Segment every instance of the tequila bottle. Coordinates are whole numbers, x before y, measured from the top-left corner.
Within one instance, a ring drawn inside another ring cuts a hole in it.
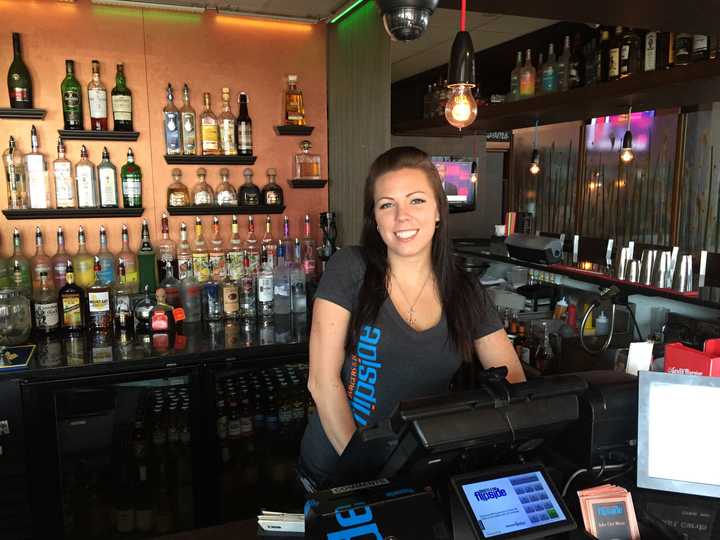
[[[221,153],[220,144],[220,138],[218,122],[217,118],[211,109],[210,93],[203,93],[204,109],[200,116],[200,129],[201,155],[218,155]]]
[[[57,159],[53,161],[53,173],[55,185],[56,205],[57,208],[74,208],[77,204],[76,200],[75,183],[72,172],[72,162],[65,157],[65,144],[59,136],[57,146]]]
[[[265,252],[267,261],[272,269],[276,264],[276,248],[274,239],[272,235],[272,222],[270,216],[266,216],[265,225],[265,232],[261,242],[262,249]]]
[[[6,175],[8,200],[8,209],[26,209],[28,206],[25,171],[23,161],[23,155],[16,147],[16,143],[14,138],[10,135],[8,147],[3,154],[3,163]]]
[[[85,327],[86,311],[86,300],[84,290],[75,283],[75,276],[73,267],[70,261],[67,261],[66,272],[66,284],[59,290],[59,302],[61,314],[61,323],[64,330],[69,331],[81,331]]]
[[[304,139],[300,144],[301,152],[295,155],[295,178],[300,179],[321,179],[320,155],[308,153],[312,146],[310,141]]]
[[[47,161],[44,154],[40,153],[36,126],[31,126],[31,152],[25,155],[24,160],[24,168],[26,173],[30,208],[51,208],[51,194],[49,182],[48,169]]]
[[[35,231],[35,241],[36,251],[30,263],[32,286],[35,291],[40,287],[40,274],[43,273],[48,277],[49,281],[52,281],[52,268],[50,256],[47,256],[44,250],[44,245],[42,232],[39,226],[36,226]]]
[[[100,247],[97,256],[100,265],[100,269],[97,273],[97,276],[103,284],[110,285],[114,284],[116,278],[115,271],[116,264],[115,261],[115,257],[110,251],[108,247],[107,232],[103,224],[100,227],[99,237]]]
[[[222,293],[223,315],[225,319],[236,319],[240,317],[240,309],[238,283],[237,281],[232,279],[228,274],[222,281]]]
[[[138,269],[137,258],[134,252],[130,249],[129,242],[129,234],[127,225],[123,224],[121,237],[122,243],[122,247],[118,257],[124,261],[126,276],[126,282],[128,287],[132,294],[136,294],[139,290],[138,283]]]
[[[83,130],[82,90],[80,85],[74,74],[74,60],[66,60],[66,76],[61,84],[61,91],[64,125],[64,129],[69,130]]]
[[[251,168],[245,168],[243,172],[244,179],[244,183],[241,187],[239,193],[239,204],[241,205],[256,206],[260,204],[261,198],[261,194],[260,190],[253,182],[253,172]]]
[[[230,99],[230,92],[229,88],[222,88],[222,95],[223,109],[219,118],[219,131],[222,154],[227,155],[238,155],[236,135],[236,119],[231,110]]]
[[[232,280],[237,281],[241,278],[243,271],[243,253],[242,242],[239,231],[238,219],[236,215],[233,215],[231,229],[230,247],[227,252],[226,273],[230,276]]]
[[[168,82],[167,91],[167,103],[163,110],[164,135],[165,139],[165,150],[167,155],[178,155],[182,153],[182,145],[180,131],[180,114],[174,103],[174,95],[172,87]]]
[[[239,115],[237,121],[237,145],[238,153],[241,155],[249,156],[253,154],[252,130],[252,122],[248,110],[248,98],[245,92],[241,92],[238,97],[239,107]]]
[[[209,258],[209,254],[206,242],[204,240],[202,223],[199,217],[196,217],[195,230],[195,236],[193,248],[192,259],[194,275],[198,282],[203,283],[207,282],[210,278]]]
[[[165,278],[166,274],[167,263],[170,264],[174,274],[177,267],[176,254],[176,243],[170,238],[169,231],[169,219],[167,214],[163,212],[161,219],[161,239],[158,244],[158,259],[157,263],[158,267],[158,275],[161,282]]]
[[[213,277],[218,281],[222,281],[225,276],[226,272],[225,264],[226,260],[226,252],[224,248],[224,243],[220,231],[220,224],[218,216],[213,216],[213,235],[210,244],[209,261],[214,273]]]
[[[123,203],[124,208],[142,208],[142,172],[140,167],[135,163],[134,154],[131,148],[128,148],[127,157],[127,161],[123,166],[121,170],[122,191]]]
[[[183,221],[180,228],[180,240],[177,249],[177,258],[178,278],[183,281],[189,274],[192,274],[192,250],[188,238],[187,226]]]
[[[52,282],[48,277],[47,272],[40,272],[39,285],[33,296],[33,319],[36,330],[47,333],[58,329],[60,325],[60,320],[58,306],[58,296],[57,292],[54,288]]]
[[[156,301],[150,313],[150,324],[153,334],[172,334],[175,330],[175,323],[172,306],[168,303],[166,290],[162,288],[158,288],[155,293],[156,297]]]
[[[95,281],[94,260],[93,256],[88,253],[86,245],[86,234],[83,226],[81,225],[78,230],[78,250],[76,254],[72,259],[72,263],[75,270],[75,281],[77,285],[86,289]]]
[[[88,158],[88,152],[86,146],[82,144],[80,154],[81,158],[76,165],[75,172],[77,187],[78,207],[83,208],[95,208],[99,206],[99,199],[95,165]]]
[[[104,282],[100,275],[101,269],[99,258],[96,256],[94,259],[94,269],[96,277],[94,281],[87,289],[88,305],[88,327],[92,330],[109,330],[112,326],[112,314],[110,302],[110,297],[111,293],[110,286]]]
[[[297,75],[292,74],[288,76],[288,87],[286,91],[285,108],[285,122],[289,125],[305,125],[305,115],[303,97],[302,91],[297,88]]]
[[[233,186],[229,183],[229,170],[226,168],[221,168],[219,172],[221,178],[221,182],[216,191],[216,204],[219,206],[226,206],[228,205],[237,206],[238,202],[237,192]]]
[[[111,98],[113,118],[113,129],[116,131],[133,131],[132,102],[132,94],[130,90],[127,86],[124,70],[124,64],[120,63],[116,65],[115,87],[111,90]]]
[[[58,291],[65,285],[66,281],[66,276],[65,276],[68,258],[70,258],[66,251],[65,246],[64,232],[62,226],[58,226],[56,235],[57,241],[57,250],[51,261],[52,275],[55,287]]]
[[[118,202],[117,168],[111,163],[108,149],[104,146],[102,154],[102,159],[98,166],[99,196],[100,194],[100,207],[105,208],[118,208]]]
[[[156,254],[150,241],[149,227],[146,219],[143,219],[141,237],[141,243],[137,255],[138,267],[139,287],[144,289],[147,286],[152,293],[157,287],[157,277]]]
[[[185,207],[191,205],[191,201],[189,191],[182,181],[182,171],[178,168],[174,168],[171,173],[173,180],[167,191],[167,208],[176,207]]]
[[[213,190],[206,181],[207,172],[205,168],[199,168],[196,173],[198,180],[193,188],[192,193],[193,204],[196,206],[209,206],[214,204],[215,199]]]
[[[185,155],[196,155],[197,151],[196,122],[196,112],[190,103],[189,88],[186,82],[183,86],[183,106],[180,111],[180,115],[182,128],[182,153]]]
[[[283,206],[283,192],[281,187],[276,182],[277,171],[273,168],[268,168],[266,172],[267,178],[267,184],[263,187],[261,197],[262,203],[269,206]]]
[[[92,78],[88,86],[88,99],[90,114],[91,130],[107,131],[108,127],[107,100],[107,91],[100,78],[100,65],[98,60],[93,60],[91,64],[92,66]]]
[[[317,253],[316,244],[311,231],[310,215],[306,214],[304,220],[304,235],[302,241],[302,266],[308,282],[314,280],[316,276],[316,271],[317,261],[316,263]]]
[[[258,270],[260,261],[260,250],[257,238],[255,235],[254,223],[254,219],[252,215],[248,215],[248,223],[247,236],[244,244],[244,248],[249,259],[250,271],[254,274],[256,274]]]

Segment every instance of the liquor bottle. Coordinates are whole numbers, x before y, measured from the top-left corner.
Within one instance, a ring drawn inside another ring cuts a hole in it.
[[[215,200],[214,192],[210,186],[206,181],[207,172],[205,168],[198,168],[196,173],[197,175],[197,181],[192,190],[192,195],[193,205],[198,206],[210,206],[214,204]]]
[[[115,87],[111,90],[111,98],[113,118],[113,127],[114,131],[133,131],[132,98],[132,91],[127,87],[123,63],[118,63],[116,67]]]
[[[165,150],[167,155],[178,155],[182,153],[182,145],[179,122],[179,112],[174,103],[174,96],[172,86],[168,82],[167,91],[167,103],[163,109],[163,118],[165,142]]]
[[[693,34],[692,38],[691,59],[694,62],[702,61],[708,59],[708,36],[700,34]]]
[[[176,245],[169,235],[169,224],[168,215],[163,212],[161,219],[161,239],[158,244],[158,259],[157,263],[158,267],[158,275],[161,282],[165,278],[166,268],[166,263],[169,263],[173,269],[174,274],[177,267],[176,252]]]
[[[541,66],[542,82],[541,86],[543,93],[549,93],[556,92],[558,88],[558,73],[555,54],[554,51],[554,45],[550,42],[548,49],[548,57],[546,62]]]
[[[203,95],[204,109],[200,116],[200,141],[201,155],[217,155],[221,154],[219,126],[217,118],[211,110],[211,101],[210,93],[205,92]]]
[[[226,206],[228,205],[237,206],[238,202],[237,192],[233,186],[229,183],[229,170],[226,168],[222,168],[219,172],[221,179],[221,183],[215,191],[216,196],[215,201],[218,206]]]
[[[642,46],[642,41],[639,35],[629,27],[622,38],[620,53],[620,78],[624,78],[638,73],[642,71],[642,55],[643,51]]]
[[[617,26],[614,35],[610,41],[609,46],[609,57],[608,80],[617,80],[620,75],[620,53],[623,30],[623,26]]]
[[[536,83],[536,95],[541,95],[545,93],[543,87],[542,74],[543,76],[543,67],[545,64],[544,59],[543,52],[539,52],[537,66],[538,64],[538,70],[536,74],[537,78]]]
[[[253,154],[252,130],[252,121],[248,109],[248,97],[245,92],[241,92],[238,97],[239,109],[239,114],[237,120],[237,150],[239,155],[250,156]]]
[[[103,281],[100,275],[101,267],[99,258],[96,256],[94,260],[95,281],[87,288],[88,308],[88,316],[87,323],[90,330],[110,330],[113,322],[110,302],[110,286]]]
[[[232,219],[230,245],[226,255],[226,274],[230,276],[233,281],[239,281],[243,272],[243,254],[242,241],[239,232],[239,228],[237,215],[233,215]]]
[[[213,235],[210,242],[209,263],[212,268],[214,273],[213,278],[218,281],[222,281],[225,276],[226,272],[225,264],[226,260],[226,252],[223,245],[224,243],[220,231],[220,224],[218,216],[213,216]]]
[[[306,288],[306,276],[302,262],[302,246],[299,239],[295,238],[293,262],[290,265],[290,280],[291,302],[291,309],[292,313],[306,313],[307,309]]]
[[[223,108],[218,119],[219,123],[219,132],[221,153],[224,155],[237,155],[238,153],[236,134],[237,127],[236,124],[236,119],[231,110],[230,99],[230,89],[226,87],[222,89],[222,96]]]
[[[196,114],[194,109],[190,103],[189,88],[186,82],[183,86],[183,106],[180,110],[180,117],[182,129],[182,155],[196,155],[197,151],[196,122]]]
[[[15,260],[12,266],[12,288],[16,291],[21,295],[26,297],[30,301],[32,298],[32,288],[29,284],[24,281],[23,276],[23,272],[19,262]]]
[[[536,75],[536,71],[532,64],[532,59],[531,50],[527,48],[525,63],[520,72],[520,97],[523,98],[532,97],[535,93]]]
[[[524,324],[520,324],[518,330],[518,335],[515,340],[513,344],[516,351],[517,355],[521,362],[525,364],[530,364],[530,360],[531,352],[530,343],[526,335],[526,328]]]
[[[66,76],[61,84],[61,92],[63,113],[64,125],[64,129],[69,130],[83,130],[82,90],[80,85],[74,74],[74,60],[66,60]]]
[[[308,153],[312,146],[309,140],[303,140],[300,144],[301,152],[295,155],[295,178],[302,179],[321,179],[321,166],[319,154],[314,154]]]
[[[285,123],[288,125],[305,125],[305,116],[304,103],[302,91],[297,88],[297,75],[290,74],[292,75],[288,75],[288,87],[286,91],[285,108]]]
[[[240,315],[239,291],[238,287],[239,283],[228,274],[227,274],[222,281],[222,293],[223,317],[227,320],[239,319]]]
[[[118,208],[118,193],[117,170],[110,160],[108,148],[103,146],[102,159],[98,166],[99,195],[101,208]]]
[[[206,282],[202,286],[202,295],[203,319],[207,321],[213,321],[222,320],[223,314],[221,283],[213,278],[214,270],[210,264],[209,272],[210,276]]]
[[[39,285],[36,289],[33,295],[33,316],[34,326],[36,330],[47,333],[57,330],[60,325],[60,320],[58,306],[58,296],[47,273],[44,271],[40,272]]]
[[[180,288],[181,300],[185,315],[185,322],[191,323],[200,321],[202,318],[202,291],[201,286],[195,278],[192,265],[192,261],[190,261],[185,275],[181,280]]]
[[[595,85],[598,81],[597,74],[598,70],[596,65],[597,57],[598,41],[597,37],[593,37],[588,41],[587,41],[583,47],[584,66],[582,66],[583,70],[583,84],[587,86]]]
[[[181,283],[175,276],[173,267],[171,261],[166,261],[163,270],[164,277],[160,283],[160,288],[164,289],[167,303],[182,312]],[[175,321],[180,322],[184,317],[183,315],[182,319],[176,317]]]
[[[570,87],[570,66],[571,62],[570,39],[570,35],[565,35],[564,42],[563,51],[557,61],[557,76],[558,84],[557,82],[558,91],[567,91]]]
[[[195,230],[195,237],[193,247],[192,262],[194,275],[199,283],[205,283],[210,279],[209,256],[207,245],[204,239],[202,222],[199,217],[196,217]]]
[[[99,239],[100,247],[96,258],[99,260],[100,266],[100,270],[97,274],[97,276],[104,284],[109,285],[114,284],[116,277],[115,270],[116,266],[115,257],[110,251],[108,247],[107,233],[104,225],[100,225]]]
[[[261,198],[261,191],[253,182],[253,172],[251,168],[245,168],[243,172],[244,179],[244,183],[241,187],[239,193],[239,204],[242,206],[246,205],[251,206],[256,206],[260,204]]]
[[[257,282],[258,315],[265,321],[272,320],[274,314],[273,305],[274,294],[273,271],[273,263],[267,261],[267,255],[266,246],[262,246],[262,262],[259,270]]]
[[[125,262],[122,258],[118,258],[117,271],[117,282],[113,288],[112,294],[113,300],[112,306],[113,310],[116,331],[132,331],[134,325],[133,320],[132,297],[133,293],[132,289],[127,282]]]
[[[50,265],[52,269],[52,275],[55,287],[58,291],[65,285],[66,281],[65,273],[69,256],[66,251],[65,246],[64,234],[62,226],[58,226],[56,235],[57,241],[57,250],[54,256],[52,257]]]
[[[692,35],[687,33],[677,33],[675,36],[674,52],[675,50],[675,65],[686,65],[690,63],[692,51]]]
[[[141,243],[137,254],[138,268],[138,278],[139,288],[144,289],[146,285],[152,293],[157,287],[157,278],[156,255],[155,251],[152,246],[150,240],[149,228],[147,219],[143,219],[141,234]]]
[[[595,66],[596,68],[596,80],[599,82],[607,82],[609,79],[609,67],[610,37],[609,30],[603,27],[600,32],[600,40],[596,52]]]
[[[247,321],[254,321],[257,315],[256,304],[256,274],[250,267],[250,260],[247,251],[243,251],[243,271],[239,283],[240,307],[240,314],[243,319]]]
[[[267,261],[272,269],[277,264],[277,257],[275,241],[272,235],[272,222],[270,216],[266,216],[265,225],[265,233],[261,241],[261,249],[265,252]]]
[[[24,160],[24,168],[26,174],[30,208],[51,208],[51,194],[49,182],[48,169],[47,161],[45,155],[39,152],[39,146],[36,127],[33,125],[31,128],[31,152],[25,155]]]
[[[128,158],[127,162],[120,170],[120,177],[122,181],[123,199],[123,208],[142,208],[142,170],[139,165],[135,162],[135,155],[132,150],[132,148],[128,148]]]
[[[57,146],[57,159],[53,161],[53,173],[55,185],[56,205],[57,208],[72,208],[76,207],[75,181],[72,172],[72,162],[65,157],[65,144],[59,136]]]
[[[85,291],[75,283],[75,276],[73,266],[68,259],[66,269],[66,284],[59,290],[59,303],[62,315],[61,323],[64,330],[69,331],[81,331],[85,327],[86,309]]]
[[[173,180],[167,191],[167,208],[176,207],[184,207],[192,205],[189,192],[186,186],[182,182],[182,171],[178,168],[174,168],[171,173]]]
[[[283,216],[283,234],[281,242],[285,249],[284,248],[285,257],[287,261],[291,261],[295,260],[294,257],[293,239],[291,238],[289,229],[290,227],[289,223],[289,219],[287,215]]]
[[[175,330],[175,322],[173,312],[173,308],[167,301],[167,295],[166,290],[161,287],[157,289],[155,293],[156,297],[156,302],[151,311],[150,316],[150,325],[153,333],[172,334]]]
[[[267,178],[267,184],[262,188],[261,197],[262,203],[269,206],[283,206],[284,203],[283,192],[282,188],[276,183],[277,170],[273,168],[268,168],[266,172]]]
[[[517,51],[515,68],[511,71],[510,86],[510,99],[514,101],[520,98],[520,75],[522,68],[522,51]]]
[[[45,254],[42,232],[39,226],[36,226],[35,231],[35,241],[36,251],[30,262],[30,267],[32,286],[35,291],[40,287],[40,274],[45,273],[49,281],[52,281],[52,266],[50,257]]]
[[[142,332],[150,330],[151,313],[155,303],[151,298],[148,286],[146,284],[143,290],[143,298],[136,303],[133,311],[138,327],[137,329]]]
[[[288,315],[291,311],[290,267],[288,265],[285,253],[285,245],[279,241],[277,248],[277,264],[273,271],[273,311],[275,315]]]
[[[94,262],[94,257],[88,253],[86,245],[86,234],[83,226],[81,225],[78,230],[78,250],[75,256],[72,257],[72,263],[75,270],[75,281],[77,285],[85,289],[91,285],[95,281]]]
[[[8,147],[3,154],[3,164],[5,169],[9,209],[24,209],[28,208],[27,190],[23,156],[21,152],[17,149],[14,137],[10,136],[9,139]]]
[[[260,251],[257,239],[255,235],[254,223],[254,219],[252,215],[248,215],[248,223],[247,236],[244,244],[244,248],[249,259],[250,270],[254,275],[258,271],[260,259]]]
[[[180,228],[179,242],[177,246],[177,261],[178,277],[180,280],[184,280],[188,274],[192,274],[192,251],[188,239],[187,225],[182,221]]]
[[[569,88],[577,88],[585,85],[585,62],[584,49],[582,45],[582,36],[576,32],[570,51]]]
[[[302,241],[302,266],[307,279],[307,281],[313,281],[316,276],[316,264],[317,253],[316,244],[311,231],[310,215],[306,214],[304,220],[304,233]]]
[[[98,60],[92,60],[92,79],[88,85],[88,101],[90,113],[90,120],[91,130],[107,131],[108,127],[107,102],[107,91],[100,79],[100,65]]]
[[[75,166],[75,174],[77,187],[78,207],[83,208],[95,208],[99,206],[99,198],[95,164],[88,159],[88,152],[86,146],[82,144],[80,154],[81,158]]]
[[[22,58],[20,35],[19,33],[12,33],[14,58],[9,68],[7,77],[10,108],[27,109],[33,108],[33,99],[32,80],[29,71]]]
[[[129,232],[126,224],[123,224],[121,236],[122,246],[117,258],[122,258],[124,262],[126,275],[126,282],[132,294],[136,294],[139,290],[138,281],[139,280],[137,258],[134,252],[130,249],[129,242]]]

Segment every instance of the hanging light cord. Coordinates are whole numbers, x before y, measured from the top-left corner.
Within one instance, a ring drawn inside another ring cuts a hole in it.
[[[539,122],[540,121],[536,120],[534,130],[533,145],[533,149],[537,149],[538,135],[538,130]]]
[[[630,131],[631,125],[631,119],[632,111],[632,107],[630,106],[628,111],[627,130],[628,131]]]
[[[462,32],[466,31],[466,0],[461,0],[461,10],[460,29]]]

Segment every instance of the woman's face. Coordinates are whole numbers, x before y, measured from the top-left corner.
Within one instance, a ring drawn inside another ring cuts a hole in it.
[[[426,252],[430,253],[436,223],[439,219],[439,212],[431,182],[426,173],[421,170],[409,168],[405,168],[382,175],[376,180],[374,188],[374,214],[380,235],[388,248],[388,252],[400,256],[414,256]]]

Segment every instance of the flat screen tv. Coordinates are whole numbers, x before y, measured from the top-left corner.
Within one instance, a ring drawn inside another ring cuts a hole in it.
[[[476,202],[477,158],[467,157],[443,156],[432,156],[432,161],[440,175],[451,212],[467,212],[475,209]]]

